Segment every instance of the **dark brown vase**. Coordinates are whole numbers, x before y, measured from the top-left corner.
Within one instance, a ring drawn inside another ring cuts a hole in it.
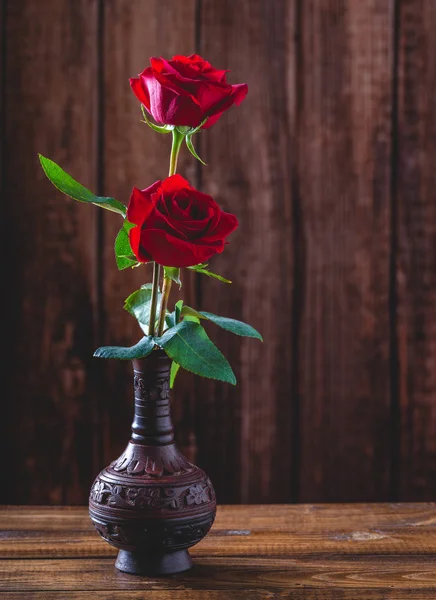
[[[187,549],[200,541],[208,532],[215,518],[216,506],[214,489],[207,475],[184,457],[175,445],[170,410],[170,393],[169,386],[170,360],[163,351],[153,351],[147,358],[133,361],[134,377],[135,407],[131,439],[122,455],[99,474],[91,488],[89,506],[91,518],[97,530],[106,541],[120,549],[115,565],[119,570],[134,574],[162,575],[180,572],[188,569],[193,565]]]

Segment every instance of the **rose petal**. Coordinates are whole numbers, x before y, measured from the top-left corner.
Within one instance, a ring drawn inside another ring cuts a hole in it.
[[[239,224],[237,218],[234,214],[228,213],[221,211],[219,221],[215,228],[205,234],[204,239],[207,242],[212,242],[216,240],[222,240],[226,237],[237,228]]]
[[[176,267],[187,267],[207,261],[214,254],[222,252],[224,245],[221,241],[209,244],[196,244],[181,240],[161,230],[154,229],[152,230],[143,230],[141,238],[141,242],[145,249],[153,258],[153,260],[162,265]]]
[[[162,182],[158,181],[142,191],[135,187],[133,188],[129,203],[127,210],[127,218],[129,222],[139,225],[142,225],[154,208],[154,204],[151,199],[151,196],[160,186]]]
[[[190,191],[194,191],[194,189],[187,180],[180,175],[176,174],[166,178],[162,183],[162,188],[165,195],[169,195],[178,192],[183,189],[189,190]]]
[[[194,73],[194,77],[185,77],[167,61],[162,58],[151,58],[152,66],[152,74],[161,85],[171,90],[178,95],[190,97],[193,102],[199,105],[199,104],[195,96],[192,96],[192,92],[196,90],[195,86],[198,82],[199,75],[198,72]]]
[[[141,227],[137,226],[129,230],[129,237],[130,245],[134,254],[139,262],[143,262],[145,263],[150,261],[151,257],[144,249],[141,245]]]
[[[145,107],[149,112],[150,108],[150,100],[147,88],[143,87],[140,77],[136,78],[130,78],[130,84],[133,92],[138,99]]]
[[[234,104],[238,105],[242,104],[241,103],[245,98],[248,92],[248,85],[245,83],[241,84],[236,84],[231,86],[232,88],[232,95],[234,102]]]
[[[167,117],[168,109],[174,113],[174,103],[178,97],[176,93],[162,86],[158,80],[155,77],[152,71],[151,71],[140,76],[142,85],[148,92],[150,100],[150,112],[157,123],[164,124],[169,124]]]
[[[153,117],[158,123],[171,125],[195,127],[201,123],[203,114],[197,101],[191,95],[185,96],[172,90],[167,85],[163,85],[155,78],[153,82],[149,81],[148,88],[150,95],[150,111]]]
[[[189,65],[194,63],[206,64],[211,67],[210,63],[197,54],[193,54],[188,56],[178,55],[174,55],[172,59],[172,61],[178,61],[184,64]]]
[[[195,126],[199,122],[201,122],[201,110],[197,101],[188,93],[183,91],[176,86],[172,86],[167,80],[165,76],[159,74],[153,69],[147,69],[141,76],[141,82],[143,87],[147,89],[150,99],[150,111],[154,119],[160,124],[183,125]]]
[[[229,70],[220,70],[216,69],[207,61],[200,56],[195,54],[188,57],[179,55],[175,55],[168,63],[172,69],[176,70],[179,74],[188,79],[197,79],[200,77],[205,80],[214,81],[221,83],[225,83],[226,74]]]
[[[237,84],[232,86],[232,92],[230,96],[223,102],[223,104],[214,109],[218,111],[212,114],[208,119],[202,129],[206,129],[210,127],[216,123],[225,111],[229,108],[234,104],[239,105],[244,99],[248,92],[248,84]]]
[[[181,190],[178,194],[173,196],[170,201],[166,203],[166,207],[169,215],[173,218],[178,220],[185,219],[189,218],[191,211],[192,203],[192,199],[189,194],[188,190]]]
[[[168,216],[164,214],[158,210],[154,210],[147,221],[143,228],[143,231],[150,230],[158,229],[163,231],[175,237],[178,237],[182,239],[189,239],[189,237],[183,229],[183,221],[179,221]]]

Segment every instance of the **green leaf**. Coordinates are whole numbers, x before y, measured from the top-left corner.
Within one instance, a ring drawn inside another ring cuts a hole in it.
[[[183,300],[180,300],[176,302],[175,307],[175,318],[176,324],[180,322],[182,307],[183,309]]]
[[[122,203],[111,197],[105,197],[97,196],[75,180],[58,165],[51,160],[39,154],[39,160],[46,175],[55,187],[68,196],[78,201],[86,203],[91,203],[126,217],[126,207]]]
[[[168,328],[174,327],[176,324],[176,316],[175,311],[172,312],[166,315],[165,320],[166,324]]]
[[[156,343],[161,347],[172,360],[185,369],[198,375],[230,383],[236,385],[236,378],[228,362],[221,352],[212,342],[201,325],[195,322],[185,320],[168,330],[159,338],[155,339]]]
[[[224,329],[240,336],[250,337],[263,340],[262,336],[251,326],[243,322],[234,319],[223,317],[204,311],[198,311],[187,305],[184,305],[181,312],[181,317],[193,320],[206,319],[214,323]]]
[[[189,321],[197,323],[200,323],[200,318],[190,315],[188,315],[184,317],[184,321]]]
[[[170,388],[172,389],[174,386],[174,382],[178,372],[180,368],[180,365],[179,365],[173,361],[171,365],[170,376]]]
[[[206,318],[198,311],[187,305],[184,305],[181,311],[181,317],[195,317],[198,319]]]
[[[195,272],[203,274],[215,279],[216,279],[224,283],[232,283],[231,281],[221,276],[210,271],[206,268],[208,264],[200,264],[202,265],[197,265],[189,267],[187,268]]]
[[[170,279],[180,286],[178,287],[180,288],[182,287],[182,283],[180,279],[180,268],[174,267],[166,267],[165,265],[164,270],[164,275],[165,277]]]
[[[207,163],[206,163],[200,158],[195,149],[192,140],[192,134],[188,134],[185,139],[186,145],[191,154],[199,161],[205,166],[207,166]]]
[[[148,333],[148,329],[150,316],[150,310],[152,291],[152,284],[144,284],[141,288],[129,295],[124,304],[124,309],[134,316],[138,321],[145,334]],[[158,292],[158,305],[156,319],[157,320],[159,316],[159,308],[161,296],[161,292]]]
[[[132,268],[137,267],[142,263],[140,263],[133,259],[128,257],[116,257],[116,262],[118,270],[123,270],[128,268],[130,267]]]
[[[135,225],[125,220],[116,238],[114,247],[116,262],[118,269],[121,270],[131,267],[139,266],[140,265],[132,251],[128,233]]]
[[[220,327],[237,335],[247,337],[255,338],[263,341],[261,334],[251,326],[241,321],[229,318],[219,316],[208,312],[200,311],[199,314],[210,321],[214,323]]]
[[[124,360],[130,360],[145,357],[151,353],[155,345],[154,337],[146,336],[140,340],[137,344],[131,347],[107,346],[98,348],[94,353],[94,357],[103,358],[112,358]]]

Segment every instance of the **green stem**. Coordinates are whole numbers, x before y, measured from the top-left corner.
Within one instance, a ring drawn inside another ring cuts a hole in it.
[[[149,333],[149,336],[154,336],[155,332],[156,313],[158,296],[158,290],[160,275],[160,265],[154,262],[153,265],[153,272],[152,293],[150,307]]]
[[[182,144],[185,138],[185,134],[178,131],[175,127],[172,132],[172,145],[170,159],[169,176],[173,176],[176,172],[179,152]],[[163,283],[162,294],[157,335],[161,337],[165,324],[165,319],[167,308],[172,282],[171,278],[164,277]],[[153,284],[153,290],[154,288],[154,282]]]
[[[170,278],[164,277],[163,283],[161,304],[160,311],[158,329],[157,334],[159,338],[163,333],[163,331],[165,324],[165,317],[169,298],[171,287],[172,281]]]
[[[181,145],[185,137],[185,135],[177,130],[175,127],[172,132],[173,135],[172,140],[172,145],[170,158],[169,177],[176,173],[178,157],[180,151]]]

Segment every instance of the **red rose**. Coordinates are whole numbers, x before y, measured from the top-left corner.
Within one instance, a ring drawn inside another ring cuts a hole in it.
[[[222,113],[234,104],[239,105],[245,97],[248,91],[247,84],[229,85],[226,81],[226,71],[213,68],[208,61],[195,54],[188,57],[177,55],[168,61],[162,58],[150,58],[151,66],[147,68],[136,78],[131,78],[130,82],[133,92],[158,124],[164,124],[197,127],[205,118],[210,117],[203,127],[208,128],[218,120]]]
[[[179,267],[186,267],[205,262],[212,256],[224,250],[224,240],[238,225],[236,216],[222,211],[211,197],[195,189],[180,175],[176,174],[162,181],[157,181],[145,190],[133,189],[127,211],[127,220],[136,225],[129,232],[131,247],[139,262],[154,261],[164,266]]]

